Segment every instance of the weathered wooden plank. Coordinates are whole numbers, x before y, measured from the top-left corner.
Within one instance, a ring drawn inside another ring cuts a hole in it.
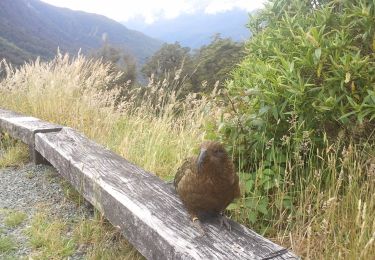
[[[34,141],[36,133],[45,132],[51,132],[60,131],[62,128],[62,126],[43,121],[37,118],[23,115],[15,112],[3,109],[0,109],[0,129],[7,132],[14,138],[19,139],[23,142],[29,145],[30,153],[30,158],[34,163],[39,164],[43,164],[47,163],[44,159],[34,148]]]
[[[0,128],[4,130],[10,134],[13,138],[21,139],[24,143],[29,144],[34,144],[34,134],[38,132],[45,132],[58,131],[62,129],[62,126],[46,122],[34,117],[26,116],[8,110],[0,109]]]
[[[64,127],[60,132],[40,133],[35,134],[35,147],[65,178],[69,180],[84,197],[101,211],[114,226],[118,227],[128,240],[148,259],[300,259],[290,251],[285,250],[281,256],[270,258],[273,253],[284,249],[243,226],[231,221],[232,231],[222,230],[217,223],[204,223],[207,230],[207,236],[201,237],[198,231],[193,227],[183,206],[172,187],[153,175],[143,170],[119,156],[91,141],[72,129]]]

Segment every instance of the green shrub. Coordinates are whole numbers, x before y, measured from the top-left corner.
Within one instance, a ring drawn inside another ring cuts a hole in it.
[[[212,131],[217,125],[209,125],[209,138],[220,139],[229,146],[239,170],[243,193],[243,197],[229,207],[230,213],[256,230],[273,236],[275,227],[284,230],[293,227],[284,225],[307,207],[304,194],[315,194],[305,188],[317,172],[326,177],[311,185],[329,194],[339,171],[350,175],[356,168],[354,162],[350,168],[343,168],[341,155],[349,145],[359,145],[363,162],[374,155],[374,150],[371,145],[374,141],[375,115],[375,2],[360,0],[322,0],[318,1],[284,0],[271,0],[265,8],[250,18],[249,27],[253,35],[246,45],[246,57],[232,73],[232,80],[227,82],[223,95],[224,106],[218,132]],[[361,177],[357,181],[364,185],[367,178]],[[332,152],[338,159],[333,163]],[[336,191],[340,197],[344,189]],[[342,186],[346,189],[349,181]],[[313,199],[307,203],[317,203]]]
[[[335,138],[341,133],[356,137],[369,137],[374,129],[375,115],[375,2],[359,0],[327,1],[271,0],[266,8],[250,19],[249,27],[254,35],[246,45],[247,57],[233,73],[233,80],[227,84],[229,102],[225,118],[220,127],[222,138],[231,143],[236,155],[242,155],[241,168],[248,170],[254,158],[264,157],[265,146],[273,144],[279,155],[285,141],[292,142],[302,152],[302,145],[307,143],[309,147],[315,146],[319,147],[323,142],[323,136],[326,132],[329,138]]]

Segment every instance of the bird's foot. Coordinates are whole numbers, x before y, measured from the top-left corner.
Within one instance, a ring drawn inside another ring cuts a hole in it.
[[[231,231],[231,226],[226,216],[222,213],[220,213],[220,220],[219,218],[220,224],[221,229],[223,226],[229,231]]]
[[[201,223],[199,219],[197,218],[199,217],[193,217],[192,220],[193,224],[198,230],[201,236],[205,236],[206,234],[206,232]]]

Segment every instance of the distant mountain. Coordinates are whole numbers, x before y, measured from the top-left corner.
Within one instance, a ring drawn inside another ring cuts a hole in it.
[[[103,34],[107,35],[108,42],[115,46],[126,50],[135,56],[139,63],[143,63],[147,57],[151,57],[154,52],[160,48],[162,42],[147,36],[140,32],[128,29],[120,23],[100,15],[87,13],[53,6],[37,0],[0,0],[0,59],[5,58],[16,64],[20,64],[27,60],[40,56],[43,58],[51,58],[56,54],[58,46],[62,52],[69,52],[76,55],[81,48],[83,53],[87,53],[94,49],[99,48],[102,44]]]
[[[170,43],[177,41],[182,45],[192,48],[198,48],[210,42],[213,35],[219,33],[224,37],[229,37],[237,41],[242,41],[249,38],[250,34],[249,30],[246,28],[249,18],[248,12],[238,9],[215,14],[207,14],[203,12],[192,14],[185,14],[173,19],[164,19],[151,24],[147,24],[139,18],[123,22],[123,24],[130,28],[140,31],[152,37],[154,37]]]

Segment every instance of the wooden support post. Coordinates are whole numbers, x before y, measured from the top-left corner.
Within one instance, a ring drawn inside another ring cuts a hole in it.
[[[33,163],[37,165],[41,164],[50,165],[48,161],[41,155],[40,154],[40,153],[36,151],[34,145],[30,144],[29,143],[29,147],[30,161],[35,162]]]

